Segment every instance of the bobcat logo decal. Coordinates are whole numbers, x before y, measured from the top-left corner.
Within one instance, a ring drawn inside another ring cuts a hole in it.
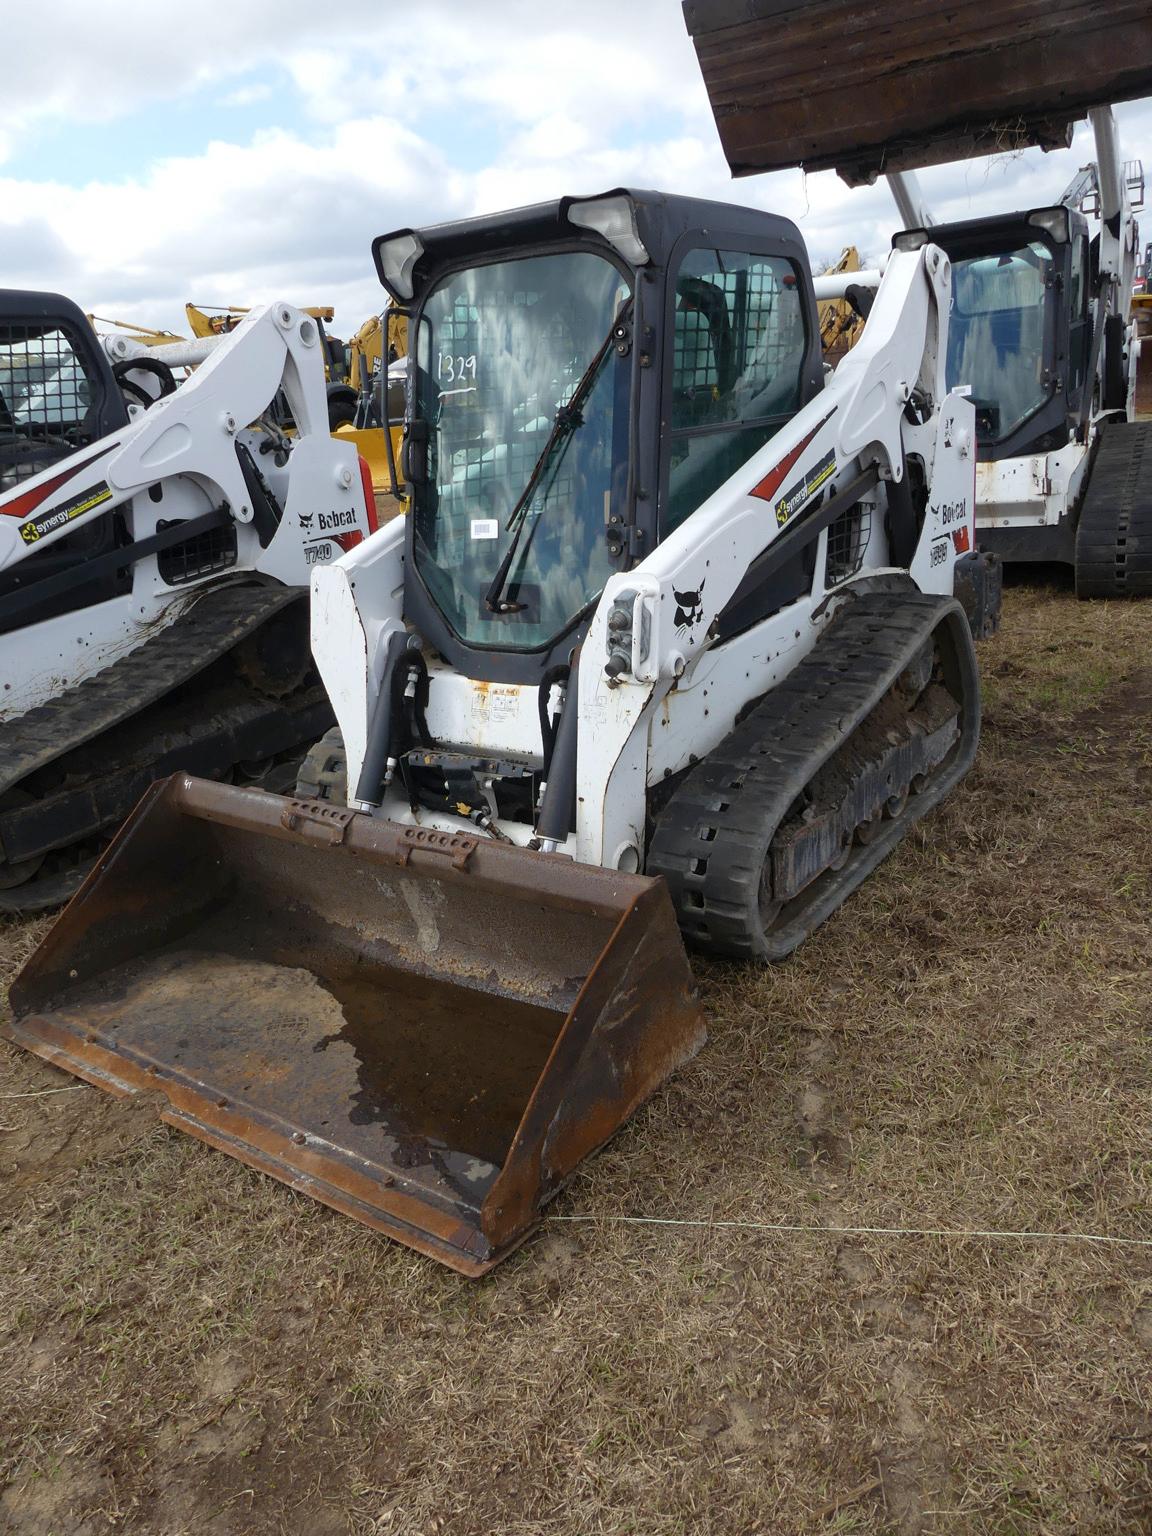
[[[692,629],[698,620],[704,586],[703,580],[697,590],[681,592],[673,589],[673,595],[677,605],[674,617],[674,622],[678,630]]]
[[[298,519],[301,529],[310,533],[315,515],[314,514],[298,514]]]

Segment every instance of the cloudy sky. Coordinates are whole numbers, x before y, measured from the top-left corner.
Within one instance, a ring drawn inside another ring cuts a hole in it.
[[[248,303],[278,297],[337,306],[338,329],[350,331],[382,302],[368,256],[372,236],[390,229],[627,184],[694,193],[769,208],[799,221],[813,259],[833,259],[852,240],[867,254],[884,251],[896,219],[887,187],[850,191],[830,172],[806,177],[798,171],[732,181],[725,165],[678,0],[590,0],[550,6],[533,0],[432,0],[401,6],[385,0],[232,0],[176,6],[169,0],[58,0],[55,5],[25,6],[6,32],[5,110],[0,128],[0,267],[7,285],[58,289],[99,314],[181,329],[183,301]],[[955,218],[1054,200],[1092,152],[1085,126],[1069,152],[984,159],[922,173],[922,184],[937,218]],[[1126,155],[1152,154],[1152,102],[1118,110]]]

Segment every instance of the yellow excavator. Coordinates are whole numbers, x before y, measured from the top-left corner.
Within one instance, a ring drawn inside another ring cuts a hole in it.
[[[109,334],[114,331],[126,335],[130,340],[149,347],[159,347],[187,339],[178,334],[170,331],[148,327],[132,322],[111,319],[88,313],[86,318],[91,327],[99,335]]]
[[[817,305],[822,350],[825,362],[834,367],[856,343],[863,329],[864,316],[848,297],[819,300]],[[823,276],[831,277],[861,271],[861,264],[858,249],[854,244],[844,249],[839,259],[825,270]]]
[[[403,431],[405,360],[407,356],[407,318],[392,306],[368,318],[345,346],[344,381],[356,398],[353,414],[333,429],[338,437],[351,440],[370,468],[378,515],[382,521],[406,508],[399,466]]]

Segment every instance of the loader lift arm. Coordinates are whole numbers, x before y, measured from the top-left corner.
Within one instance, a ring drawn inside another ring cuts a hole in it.
[[[164,477],[187,474],[200,484],[216,507],[238,523],[252,522],[266,507],[236,434],[260,417],[280,387],[286,392],[302,436],[328,430],[322,377],[304,361],[319,341],[315,323],[286,305],[270,304],[252,312],[217,344],[178,392],[156,403],[147,413],[97,443],[79,459],[41,472],[0,498],[0,572],[115,509]],[[135,558],[130,547],[117,553],[122,565]],[[273,528],[260,529],[263,544],[271,538]]]

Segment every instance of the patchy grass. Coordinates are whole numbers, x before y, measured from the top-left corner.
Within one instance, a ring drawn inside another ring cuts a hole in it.
[[[470,1284],[155,1122],[151,1112],[89,1089],[0,1102],[0,1531],[26,1536],[289,1534],[731,1536],[786,1533],[1146,1532],[1152,1525],[1152,1249],[1024,1239],[828,1234],[827,1226],[1108,1233],[1152,1239],[1152,1007],[1152,667],[1152,606],[1080,605],[1066,592],[1014,587],[1001,636],[982,648],[989,703],[980,761],[969,779],[792,962],[770,972],[700,966],[713,1037],[704,1052],[583,1171],[557,1206],[557,1219],[485,1283]],[[70,1087],[71,1080],[3,1046],[0,1095]],[[44,923],[0,928],[0,967],[11,973],[44,930]],[[794,1223],[795,1233],[721,1227],[719,1221]],[[679,1227],[624,1223],[638,1214],[706,1223]]]

